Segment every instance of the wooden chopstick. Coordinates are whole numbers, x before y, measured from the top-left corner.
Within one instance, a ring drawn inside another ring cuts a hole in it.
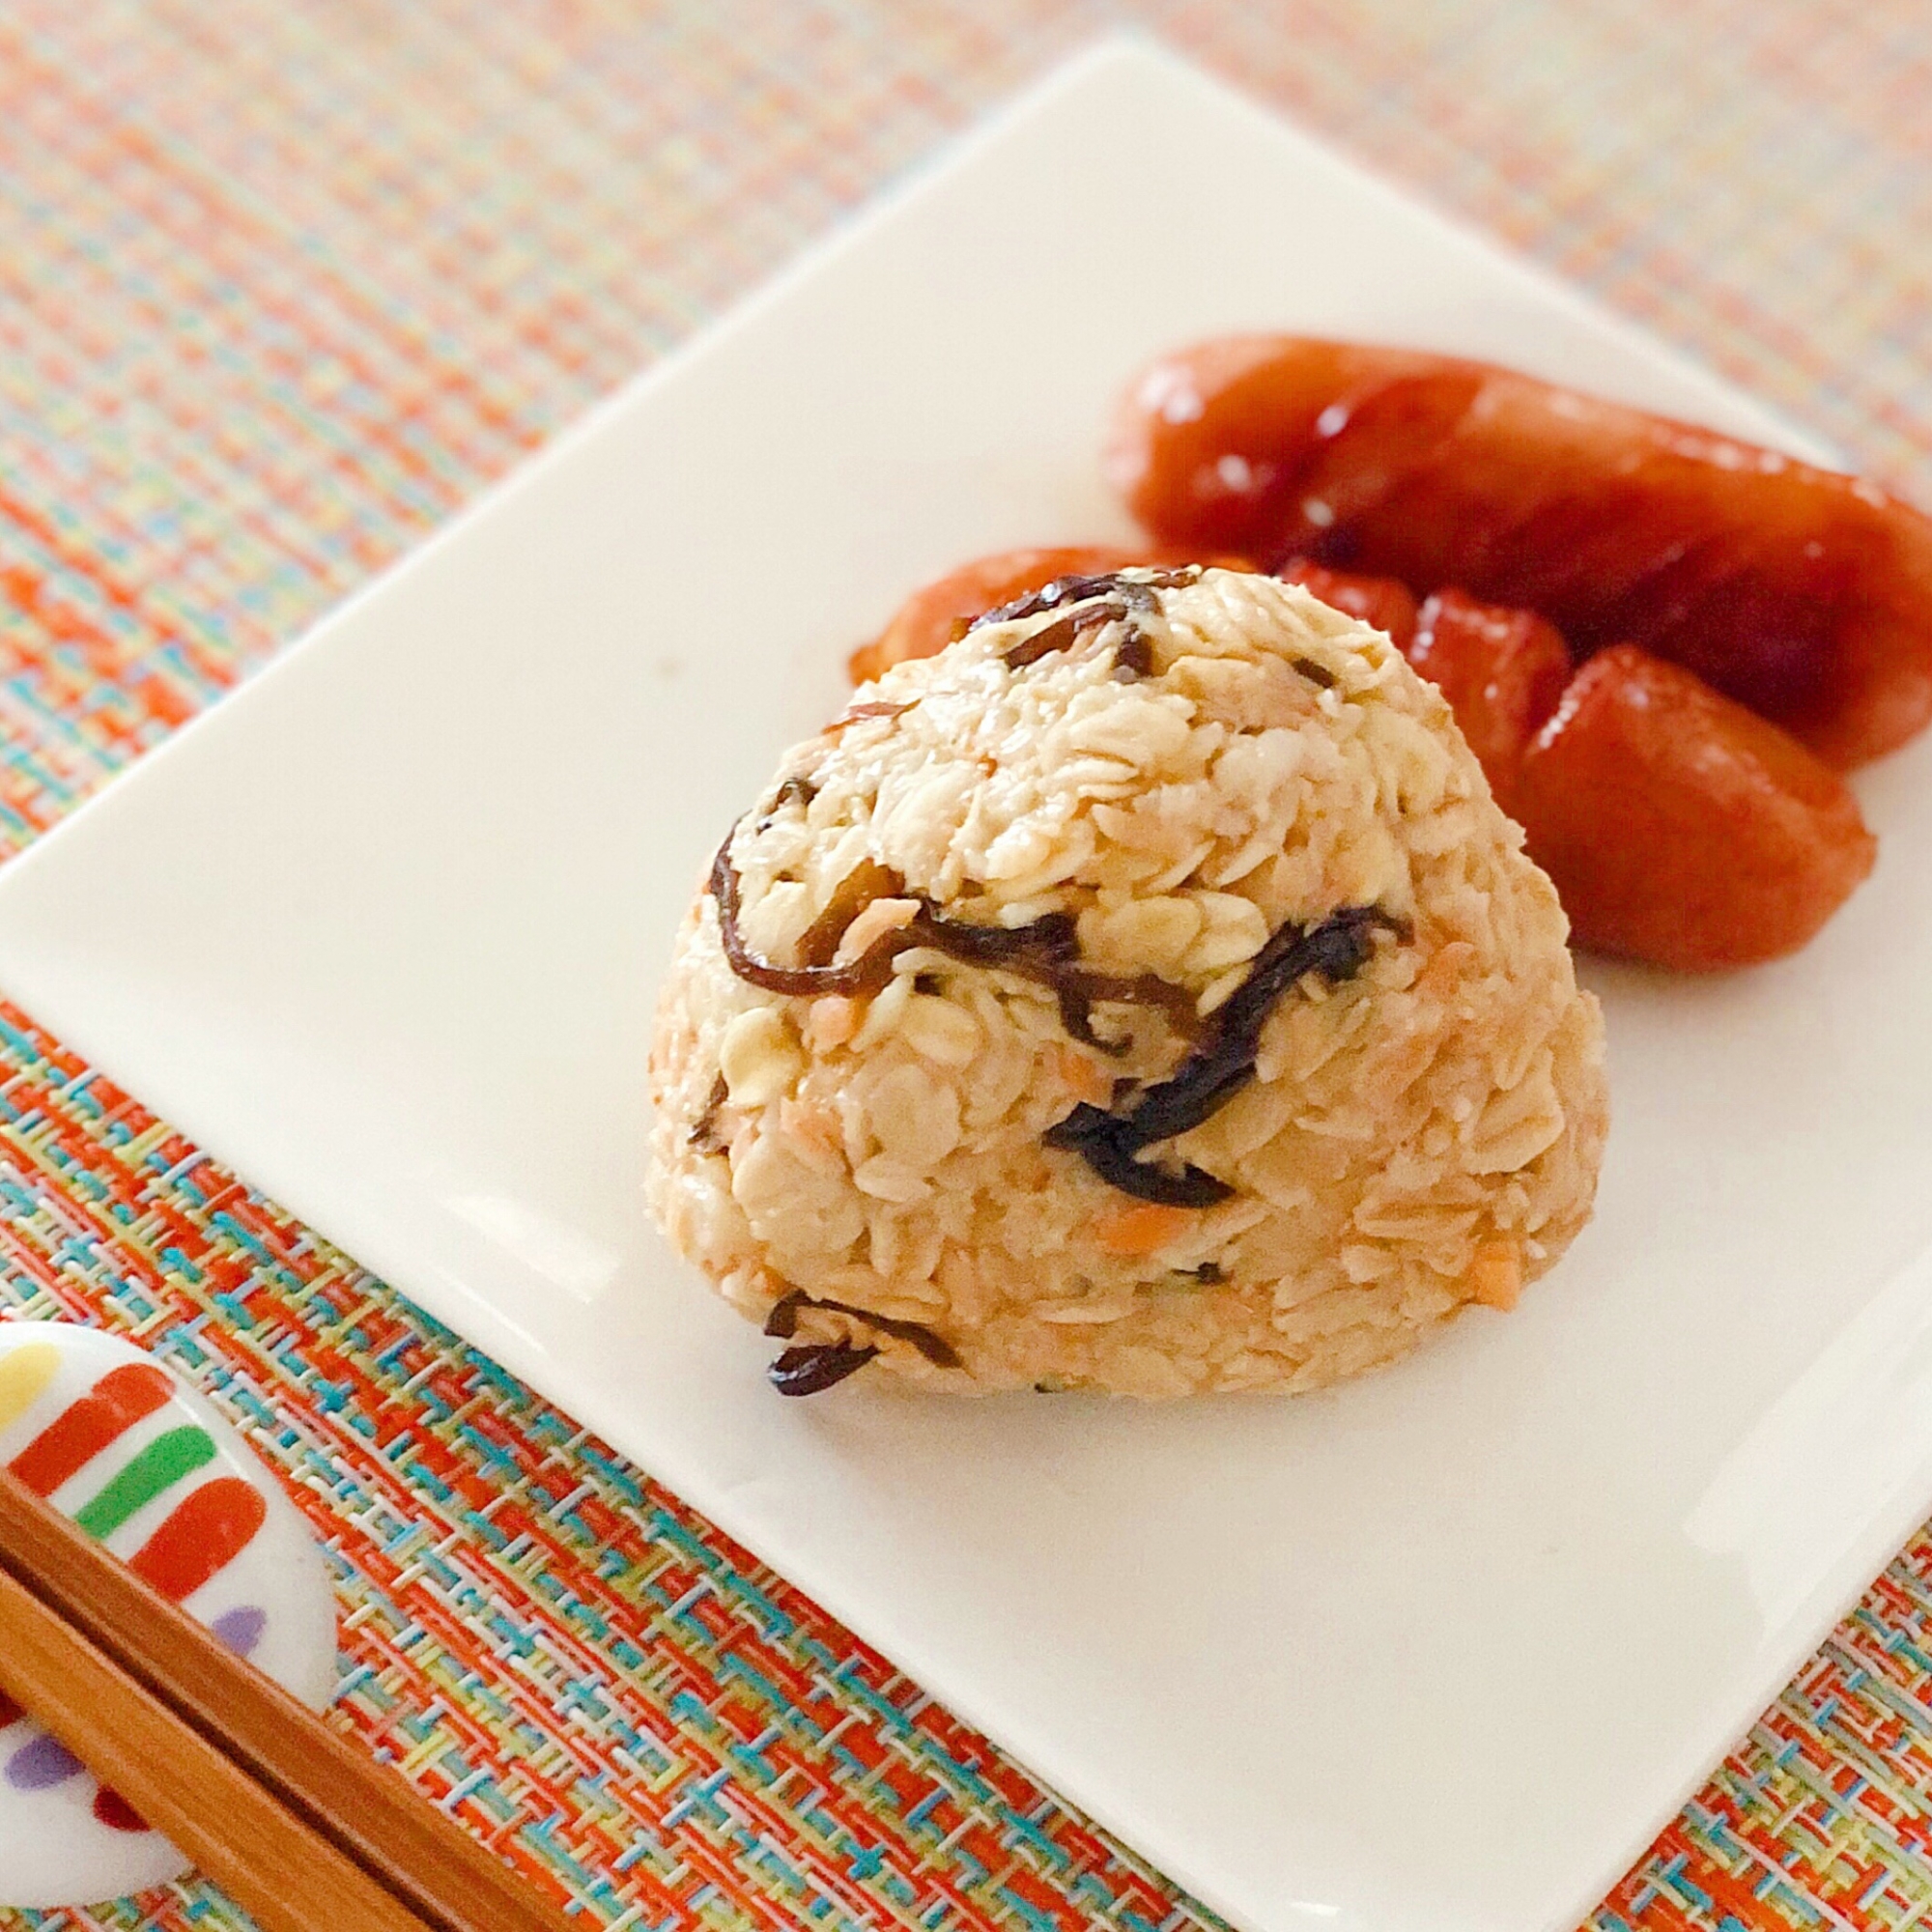
[[[0,1474],[0,1686],[274,1932],[565,1932],[563,1917],[441,1812],[133,1575],[126,1566],[4,1471]],[[350,1872],[387,1899],[393,1918],[359,1918],[345,1905],[319,1911],[310,1875],[327,1872],[329,1885],[348,1886]],[[297,1837],[310,1847],[298,1880],[288,1876]],[[118,1743],[142,1726],[152,1740],[133,1748]],[[255,1794],[244,1828],[239,1787]],[[152,1743],[164,1719],[170,1725],[166,1747]]]
[[[11,1573],[0,1574],[0,1683],[66,1746],[242,1904],[270,1932],[339,1932],[351,1926],[370,1932],[426,1932],[427,1924],[363,1868],[307,1828],[200,1733],[80,1634]]]

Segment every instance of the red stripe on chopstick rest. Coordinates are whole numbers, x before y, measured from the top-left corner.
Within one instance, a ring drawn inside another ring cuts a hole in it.
[[[128,1364],[110,1371],[87,1394],[71,1404],[15,1456],[8,1467],[25,1486],[39,1495],[49,1495],[132,1426],[167,1404],[172,1388],[164,1371],[149,1364]]]
[[[182,1501],[128,1562],[133,1572],[161,1595],[177,1602],[191,1595],[241,1553],[266,1520],[268,1506],[259,1492],[240,1477],[222,1476],[204,1484]]]
[[[145,1833],[153,1829],[119,1794],[105,1785],[98,1786],[91,1807],[95,1818],[109,1829],[129,1833]]]
[[[266,1520],[268,1506],[260,1493],[242,1478],[224,1475],[204,1485],[184,1499],[129,1561],[129,1568],[162,1596],[176,1603],[191,1595],[241,1553]],[[109,1786],[101,1785],[97,1790],[91,1807],[96,1820],[118,1833],[138,1833],[151,1829],[130,1804]]]

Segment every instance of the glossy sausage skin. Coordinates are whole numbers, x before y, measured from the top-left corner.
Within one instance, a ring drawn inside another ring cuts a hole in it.
[[[1552,625],[1532,611],[1484,604],[1454,588],[1436,591],[1421,605],[1399,580],[1337,571],[1296,557],[1276,573],[1334,607],[1385,632],[1418,671],[1442,691],[1498,802],[1512,816],[1516,770],[1533,735],[1555,710],[1574,667],[1564,639]]]
[[[1847,768],[1901,745],[1932,719],[1932,521],[1873,486],[1721,436],[1484,364],[1414,352],[1274,335],[1219,339],[1162,359],[1136,381],[1122,404],[1108,452],[1108,473],[1156,542],[1245,552],[1267,564],[1296,554],[1332,568],[1397,577],[1419,594],[1451,582],[1487,601],[1531,609],[1558,626],[1577,658],[1628,641],[1673,661],[1800,738],[1829,763]]]
[[[1552,625],[1533,612],[1483,604],[1457,589],[1434,593],[1422,606],[1406,655],[1419,672],[1441,689],[1502,810],[1518,817],[1518,781],[1520,763],[1535,734],[1556,710],[1574,668],[1565,641]]]
[[[1286,582],[1305,587],[1320,600],[1380,630],[1407,654],[1415,634],[1418,612],[1417,600],[1406,585],[1393,579],[1335,571],[1299,556],[1282,565],[1276,573]]]
[[[1579,670],[1520,761],[1513,796],[1530,855],[1551,875],[1578,944],[1684,971],[1706,972],[1753,964],[1793,952],[1808,941],[1871,869],[1876,846],[1844,781],[1788,734],[1722,696],[1688,671],[1630,645],[1602,651]]]
[[[1711,972],[1771,960],[1806,943],[1870,870],[1876,846],[1844,781],[1790,736],[1675,666],[1629,645],[1605,650],[1576,674],[1562,635],[1532,611],[1482,604],[1457,588],[1436,591],[1416,611],[1402,584],[1301,564],[1282,573],[1340,609],[1382,622],[1416,670],[1441,689],[1501,808],[1525,826],[1527,847],[1555,882],[1578,945],[1680,970]]]

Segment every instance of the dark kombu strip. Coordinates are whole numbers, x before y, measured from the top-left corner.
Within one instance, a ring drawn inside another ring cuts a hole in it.
[[[1056,912],[1016,929],[949,920],[921,898],[919,911],[908,924],[880,935],[859,959],[832,964],[846,927],[874,898],[905,896],[903,882],[894,871],[867,859],[846,877],[799,943],[800,964],[781,967],[751,951],[739,930],[740,884],[726,838],[714,862],[709,888],[718,905],[722,944],[733,973],[750,983],[785,997],[866,996],[884,988],[897,953],[920,946],[940,952],[966,964],[1010,971],[1048,986],[1058,999],[1063,1023],[1074,1037],[1106,1052],[1122,1051],[1093,1034],[1090,1008],[1099,1001],[1157,1008],[1187,1037],[1200,1031],[1193,1001],[1183,989],[1150,974],[1123,980],[1081,969],[1072,917]]]
[[[841,1343],[821,1345],[808,1344],[784,1350],[768,1368],[768,1378],[781,1394],[793,1397],[811,1396],[831,1388],[860,1370],[877,1355],[877,1349]]]
[[[1156,591],[1191,583],[1201,576],[1201,566],[1189,565],[1171,569],[1064,576],[1010,602],[989,610],[973,621],[971,629],[1030,618],[1061,608],[1105,596],[1126,609],[1151,611],[1157,607]]]
[[[1183,1134],[1207,1121],[1253,1079],[1262,1028],[1289,988],[1311,972],[1336,984],[1354,977],[1373,951],[1375,930],[1401,926],[1374,906],[1345,908],[1314,927],[1286,925],[1269,938],[1242,984],[1209,1021],[1209,1030],[1170,1079],[1144,1090],[1125,1112],[1116,1114],[1083,1102],[1044,1136],[1047,1146],[1079,1154],[1108,1183],[1141,1200],[1192,1208],[1209,1207],[1233,1194],[1229,1184],[1189,1164],[1177,1172],[1136,1158],[1147,1147]],[[717,902],[723,946],[734,973],[758,987],[786,997],[865,996],[884,986],[898,952],[923,945],[972,965],[1011,970],[1054,989],[1068,1033],[1091,1045],[1105,1046],[1091,1031],[1091,1004],[1098,999],[1155,1006],[1185,1033],[1199,1034],[1193,1002],[1184,989],[1150,974],[1124,980],[1080,969],[1074,921],[1062,912],[1011,929],[948,920],[924,902],[909,923],[883,935],[858,959],[832,965],[843,931],[873,897],[901,895],[903,881],[876,862],[865,861],[841,885],[800,941],[801,965],[781,967],[750,951],[739,930],[739,882],[727,837],[714,864],[709,887]]]
[[[1396,921],[1371,906],[1343,909],[1314,927],[1285,925],[1269,938],[1242,984],[1212,1016],[1209,1037],[1195,1047],[1171,1078],[1144,1090],[1124,1112],[1115,1114],[1083,1102],[1044,1135],[1046,1146],[1079,1154],[1097,1175],[1122,1191],[1147,1201],[1190,1208],[1213,1206],[1235,1192],[1228,1183],[1190,1164],[1177,1172],[1138,1160],[1141,1151],[1200,1126],[1254,1079],[1262,1033],[1268,1018],[1288,990],[1312,972],[1336,984],[1352,978],[1372,954],[1377,927],[1401,930]]]
[[[710,1154],[724,1151],[717,1135],[717,1116],[728,1099],[728,1085],[722,1071],[715,1077],[702,1111],[687,1137],[687,1144],[701,1153]]]
[[[953,1347],[924,1323],[887,1316],[835,1299],[814,1297],[795,1288],[775,1303],[762,1331],[769,1337],[790,1341],[796,1334],[799,1312],[806,1309],[819,1309],[847,1315],[891,1337],[907,1342],[935,1366],[946,1370],[959,1367],[959,1358]]]
[[[1009,669],[1021,669],[1059,650],[1068,649],[1088,634],[1111,622],[1129,620],[1129,633],[1118,647],[1115,677],[1125,682],[1151,673],[1152,651],[1144,631],[1130,619],[1158,607],[1157,590],[1191,582],[1201,574],[1196,566],[1131,577],[1121,573],[1058,578],[1039,589],[982,614],[970,628],[1020,620],[1065,609],[1067,613],[1020,639],[1004,653],[1003,661]]]

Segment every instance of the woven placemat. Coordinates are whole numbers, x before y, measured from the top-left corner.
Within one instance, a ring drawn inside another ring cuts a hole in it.
[[[0,0],[0,851],[17,849],[643,361],[709,318],[888,178],[1124,10],[1068,3],[609,6],[569,0]],[[692,1512],[196,1151],[14,1010],[0,1012],[0,1297],[19,1312],[93,1321],[137,1337],[197,1380],[288,1479],[331,1551],[347,1673],[335,1718],[595,1926],[1182,1927],[1211,1920]],[[1585,284],[1839,442],[1861,466],[1932,499],[1932,37],[1918,0],[1816,6],[1721,0],[1342,0],[1270,8],[1205,3],[1139,9],[1171,42]],[[1594,1927],[1906,1927],[1932,1916],[1931,1540],[1919,1536],[1594,1918]],[[28,1916],[43,1926],[228,1927],[245,1922],[213,1889],[196,1882],[98,1912]],[[238,881],[298,943],[302,914],[265,880]]]

